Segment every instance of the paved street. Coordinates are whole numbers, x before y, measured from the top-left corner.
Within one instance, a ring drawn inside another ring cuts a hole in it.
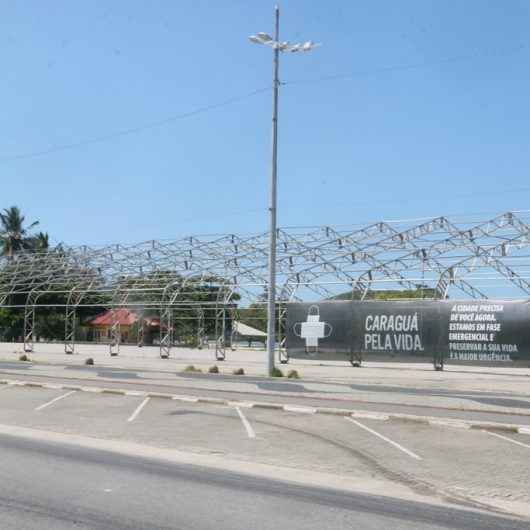
[[[356,370],[344,365],[338,378],[337,367],[304,362],[287,366],[301,371],[302,380],[269,379],[258,376],[262,351],[232,352],[234,360],[217,363],[224,375],[206,374],[212,352],[175,349],[173,359],[159,360],[155,348],[123,347],[119,357],[109,358],[106,347],[83,345],[84,353],[66,357],[58,344],[38,344],[31,362],[20,362],[12,344],[0,346],[0,378],[8,382],[0,387],[0,436],[12,435],[11,428],[30,429],[37,436],[24,442],[42,443],[50,432],[117,445],[119,457],[134,458],[123,449],[129,445],[161,452],[177,467],[190,463],[232,473],[243,473],[255,480],[283,480],[330,489],[337,488],[358,498],[358,494],[393,497],[383,505],[406,510],[403,528],[429,527],[415,519],[411,523],[408,512],[409,502],[423,502],[433,506],[442,504],[530,517],[530,436],[513,432],[456,428],[453,420],[477,421],[530,426],[530,393],[527,370],[490,367],[454,367],[442,373],[430,371],[423,364],[401,368],[382,363]],[[348,512],[339,516],[350,525],[359,519],[365,527],[384,528],[384,511],[366,514]],[[376,415],[401,414],[441,419],[430,424],[405,421],[380,421]],[[305,411],[317,407],[356,410],[362,417],[324,414],[308,415]],[[286,410],[247,407],[249,402],[285,404]],[[330,506],[326,502],[310,520],[317,525]],[[118,528],[135,528],[136,521],[115,520],[111,524]],[[228,405],[196,402],[196,396],[222,400]],[[180,396],[178,400],[147,396],[148,391]],[[203,374],[182,371],[189,363],[203,368]],[[92,353],[96,365],[84,366],[84,355]],[[245,376],[230,375],[234,367],[245,367]],[[13,385],[19,380],[47,387]],[[69,450],[93,450],[74,443]],[[50,527],[70,524],[67,519]],[[333,513],[340,513],[343,507],[333,507]],[[173,520],[175,515],[157,511]],[[274,488],[293,488],[282,483]],[[237,528],[237,517],[231,526]]]
[[[526,529],[526,522],[457,509],[451,509],[387,498],[306,487],[195,467],[162,464],[148,460],[128,457],[115,458],[107,453],[0,436],[0,446],[2,453],[2,480],[0,484],[0,504],[3,530],[37,529],[41,530],[92,529],[129,530],[151,528],[173,530],[177,528],[243,530],[254,527],[266,529],[289,528],[297,529],[350,528],[377,529],[387,528],[406,529]]]
[[[291,470],[302,478],[304,472],[344,478],[379,494],[418,495],[426,501],[435,500],[529,515],[530,492],[530,439],[529,435],[464,430],[442,425],[436,427],[406,422],[389,422],[329,415],[310,416],[300,411],[287,412],[263,409],[220,406],[213,404],[190,403],[164,398],[149,398],[134,392],[129,395],[75,391],[58,388],[36,388],[5,385],[0,388],[0,425],[11,425],[51,432],[80,435],[94,439],[109,440],[200,455],[211,455],[244,464],[252,475],[253,464],[261,464]]]

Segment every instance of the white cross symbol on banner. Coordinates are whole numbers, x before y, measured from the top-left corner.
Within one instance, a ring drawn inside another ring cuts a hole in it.
[[[306,322],[301,322],[294,325],[293,329],[295,334],[306,341],[306,353],[314,353],[318,352],[319,340],[330,336],[332,331],[332,326],[328,323],[320,321],[319,309],[317,305],[313,305],[309,308]]]

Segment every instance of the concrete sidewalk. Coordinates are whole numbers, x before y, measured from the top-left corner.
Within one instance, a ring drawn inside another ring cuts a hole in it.
[[[321,361],[317,359],[291,359],[287,365],[276,364],[285,373],[296,369],[304,380],[324,382],[387,384],[416,388],[424,386],[430,389],[465,391],[491,391],[530,396],[530,367],[494,366],[474,366],[458,364],[448,364],[443,372],[436,372],[430,363],[409,363],[365,361],[361,368],[353,368],[348,361]],[[121,345],[119,356],[111,357],[107,344],[80,344],[76,346],[76,354],[65,355],[63,343],[36,343],[34,352],[28,355],[35,362],[62,365],[82,365],[88,356],[93,358],[97,366],[173,373],[182,370],[191,364],[205,372],[211,365],[217,365],[223,373],[230,373],[237,368],[243,368],[248,376],[266,376],[266,351],[242,348],[227,352],[226,361],[216,361],[214,349],[172,348],[170,359],[160,359],[158,346],[147,346]],[[16,360],[23,353],[23,345],[19,343],[0,343],[0,359],[6,361]]]
[[[232,393],[242,399],[279,398],[311,402],[327,402],[330,407],[352,407],[363,404],[379,411],[388,412],[420,413],[430,415],[429,409],[512,415],[530,418],[530,369],[521,368],[450,366],[443,372],[436,372],[427,364],[366,363],[362,368],[353,368],[346,362],[321,363],[311,360],[299,360],[280,366],[284,373],[295,368],[301,376],[301,380],[273,379],[265,378],[265,351],[241,350],[227,353],[227,361],[215,362],[213,350],[198,350],[174,348],[170,359],[160,359],[157,347],[122,346],[119,357],[110,357],[106,345],[80,345],[76,355],[65,355],[60,344],[36,344],[35,352],[31,356],[32,364],[18,361],[23,345],[4,343],[0,346],[0,372],[4,378],[30,379],[34,377],[96,382],[101,385],[120,382],[142,386],[162,386],[169,392],[199,395],[220,395]],[[224,376],[183,372],[186,366],[193,365],[204,372],[215,363]],[[246,376],[232,376],[232,370],[243,367]],[[83,363],[88,356],[94,359],[95,366],[87,366]]]

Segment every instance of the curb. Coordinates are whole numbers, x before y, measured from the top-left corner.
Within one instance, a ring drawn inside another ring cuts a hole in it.
[[[64,384],[43,383],[32,381],[26,381],[2,379],[0,385],[66,390],[71,390],[83,392],[168,399],[188,403],[197,403],[233,407],[252,408],[312,415],[316,414],[383,421],[395,421],[408,422],[439,427],[445,427],[489,431],[499,431],[530,435],[530,425],[522,425],[482,421],[462,420],[450,418],[394,413],[384,413],[341,408],[313,407],[266,402],[237,401],[220,398],[173,394],[169,393],[136,391],[122,389]]]

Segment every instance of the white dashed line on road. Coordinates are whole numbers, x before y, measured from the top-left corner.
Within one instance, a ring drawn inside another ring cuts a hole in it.
[[[489,431],[484,431],[491,435],[496,437],[510,442],[517,445],[530,449],[530,445],[523,443],[513,439],[506,436],[500,435],[500,434]]]
[[[252,427],[247,419],[244,415],[240,408],[241,407],[235,407],[238,414],[246,430],[247,434],[249,438],[254,438],[257,436],[256,435]]]
[[[57,397],[48,402],[41,405],[35,408],[35,411],[39,411],[53,404],[58,401],[63,399],[75,393],[76,391],[74,390],[69,392],[68,392]]]
[[[146,397],[134,411],[127,421],[130,422],[134,421],[149,401],[151,397]]]
[[[407,449],[396,442],[373,430],[354,419],[349,417],[344,418],[353,423],[359,427],[374,435],[379,438],[385,441],[406,454],[411,457],[417,460],[422,460],[422,458],[413,452]]]

